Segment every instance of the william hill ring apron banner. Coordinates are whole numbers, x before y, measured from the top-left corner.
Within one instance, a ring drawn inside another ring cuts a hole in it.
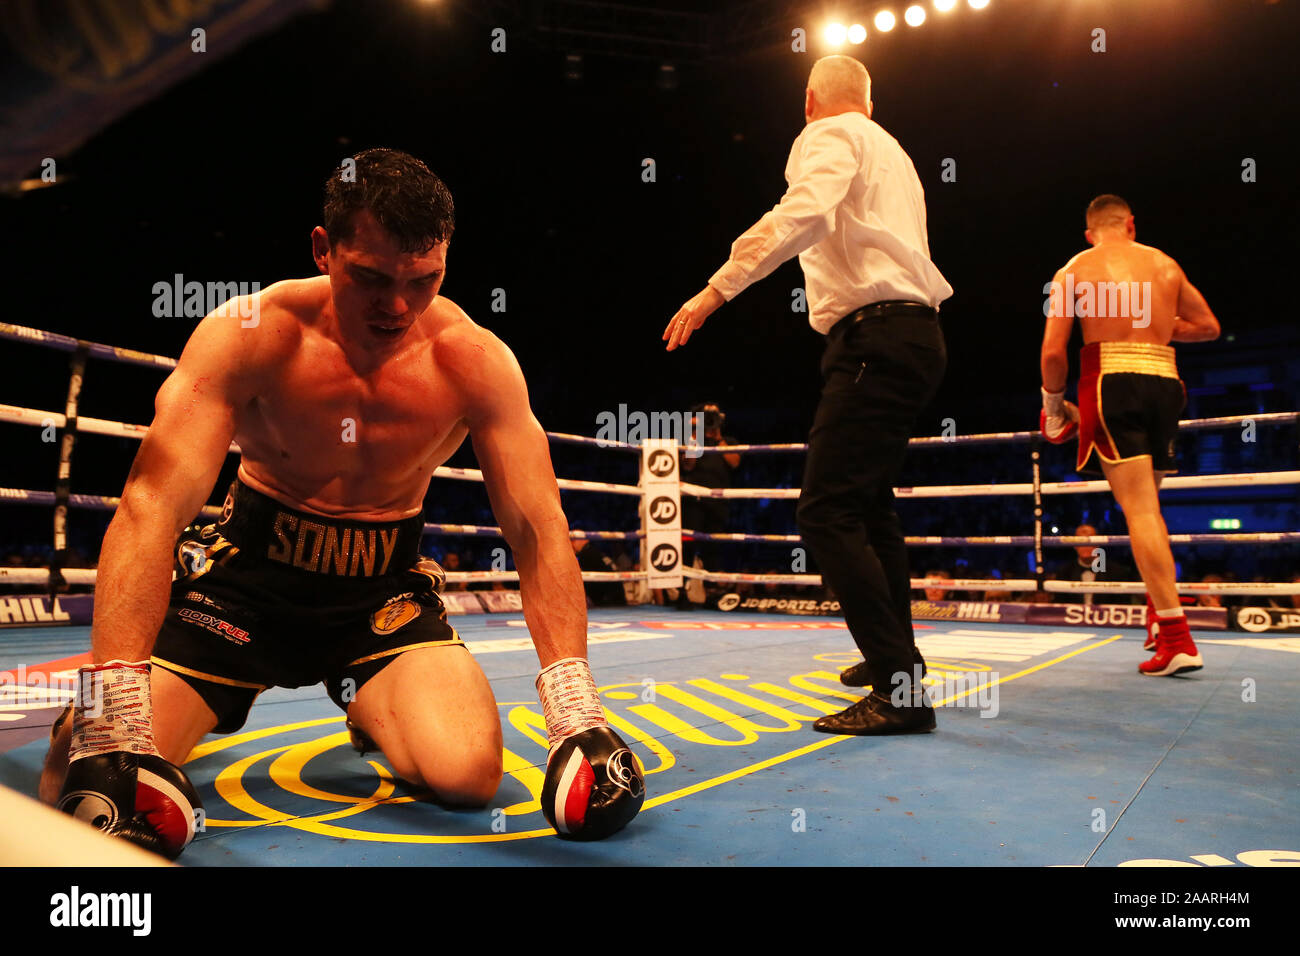
[[[679,588],[683,586],[679,459],[677,441],[670,439],[644,439],[642,446],[640,485],[643,489],[642,529],[645,534],[642,557],[642,567],[648,570],[648,587],[653,588]]]

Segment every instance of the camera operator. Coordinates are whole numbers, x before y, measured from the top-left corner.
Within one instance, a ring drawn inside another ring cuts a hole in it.
[[[693,456],[684,452],[681,457],[682,481],[712,488],[730,488],[732,474],[739,465],[741,456],[737,453],[706,453]],[[729,502],[725,499],[682,496],[682,528],[707,533],[723,533],[728,531]],[[726,416],[715,403],[703,403],[692,406],[691,437],[701,436],[700,445],[709,446],[736,444],[735,440],[722,432]],[[701,563],[706,570],[721,571],[721,549],[716,541],[692,541],[684,562],[689,566]],[[689,581],[678,603],[703,603],[706,589]]]

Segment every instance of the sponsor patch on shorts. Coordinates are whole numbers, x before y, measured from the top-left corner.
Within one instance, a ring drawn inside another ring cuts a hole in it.
[[[193,603],[211,607],[217,610],[225,610],[225,605],[198,591],[190,591],[185,594],[185,600]]]
[[[421,609],[417,603],[410,599],[410,595],[400,595],[391,599],[380,609],[371,615],[371,628],[374,633],[381,636],[393,633],[412,621],[420,615]]]
[[[182,620],[200,627],[214,634],[221,636],[234,643],[241,645],[247,644],[249,640],[249,632],[215,616],[190,608],[183,608],[178,611],[178,617]]]

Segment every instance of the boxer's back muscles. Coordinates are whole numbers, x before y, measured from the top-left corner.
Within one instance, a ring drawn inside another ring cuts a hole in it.
[[[1073,289],[1075,310],[1086,343],[1098,341],[1124,341],[1166,344],[1170,341],[1183,273],[1174,260],[1157,249],[1134,242],[1109,242],[1077,254],[1065,267],[1067,287]]]
[[[1200,292],[1190,283],[1176,261],[1158,249],[1130,241],[1106,241],[1073,257],[1057,274],[1054,281],[1073,301],[1072,312],[1079,319],[1085,344],[1101,341],[1146,343],[1164,345],[1172,341],[1194,341],[1215,338],[1219,327]]]

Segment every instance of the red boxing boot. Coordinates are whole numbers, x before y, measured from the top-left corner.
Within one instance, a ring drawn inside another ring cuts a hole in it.
[[[1201,669],[1204,663],[1191,637],[1186,617],[1182,616],[1175,618],[1156,618],[1156,653],[1151,659],[1138,665],[1139,672],[1148,676],[1171,676]]]
[[[1146,632],[1146,638],[1144,644],[1144,651],[1154,651],[1157,645],[1156,636],[1156,610],[1149,594],[1147,596],[1147,606],[1145,622]]]

